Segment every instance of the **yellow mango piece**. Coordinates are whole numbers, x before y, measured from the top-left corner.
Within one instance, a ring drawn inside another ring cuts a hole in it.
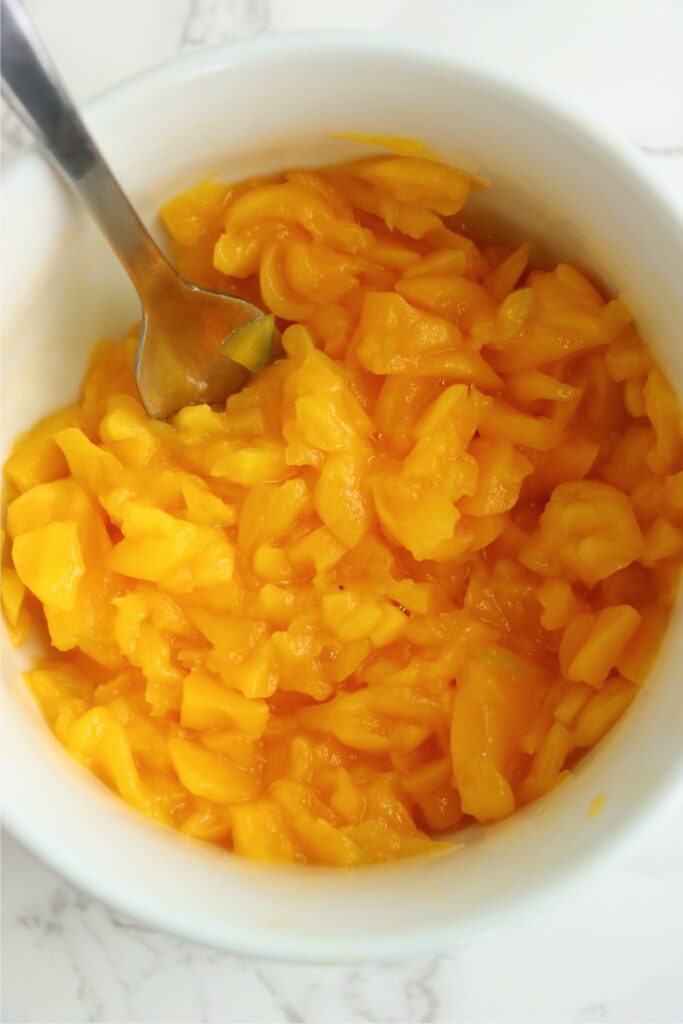
[[[592,747],[614,725],[636,695],[637,686],[618,676],[609,680],[583,708],[571,733],[573,743],[579,747]]]
[[[471,761],[458,778],[458,789],[464,811],[483,823],[500,820],[510,815],[515,809],[515,799],[513,791],[504,776],[491,760],[480,754],[475,754]]]
[[[219,650],[228,650],[240,656],[250,653],[266,633],[265,624],[241,614],[236,614],[234,609],[226,607],[216,609],[206,608],[201,602],[199,606],[192,604],[186,606],[187,617],[206,639],[212,645]],[[241,600],[237,600],[237,607],[241,609]]]
[[[401,779],[401,787],[418,806],[426,824],[430,829],[441,831],[454,827],[462,818],[462,809],[458,795],[452,785],[452,766],[450,757],[445,756],[425,763],[405,774]]]
[[[289,285],[295,293],[318,305],[337,302],[343,295],[357,286],[359,273],[363,267],[363,261],[357,257],[331,252],[323,247],[293,240],[286,250],[284,257],[284,271]]]
[[[292,618],[296,603],[296,595],[289,591],[272,583],[266,583],[260,590],[258,594],[258,602],[260,613],[268,620],[278,625],[286,625]]]
[[[255,860],[270,863],[291,863],[306,860],[284,820],[280,808],[271,799],[260,799],[241,803],[231,806],[230,812],[235,852]]]
[[[333,391],[326,391],[300,395],[295,401],[296,430],[299,436],[306,444],[326,452],[334,452],[352,447],[357,438],[368,433],[367,429],[358,430],[357,418],[348,407],[353,401],[348,393],[337,394]]]
[[[293,479],[280,484],[261,484],[252,488],[247,495],[242,506],[238,531],[238,545],[241,551],[250,552],[259,545],[267,543],[271,546],[287,536],[296,522],[311,513],[313,509],[310,492],[304,481],[300,479]]]
[[[484,279],[484,286],[496,300],[501,301],[511,293],[526,268],[531,247],[528,241],[515,250],[498,264]]]
[[[332,534],[326,527],[319,527],[306,535],[287,549],[288,558],[292,565],[300,571],[305,570],[321,573],[331,569],[341,558],[345,552],[345,548]]]
[[[241,390],[229,396],[226,402],[226,412],[224,424],[224,430],[231,436],[239,436],[244,439],[251,438],[256,439],[270,432],[271,418],[270,411],[265,406],[265,397],[261,389],[255,383],[245,386]],[[269,354],[274,356],[278,338],[273,338]],[[258,382],[263,383],[260,377]]]
[[[201,740],[208,749],[225,756],[232,762],[248,770],[256,769],[259,763],[258,744],[236,728],[223,728],[205,731]]]
[[[467,660],[459,672],[452,714],[451,733],[451,754],[456,785],[459,792],[463,810],[483,822],[497,820],[510,814],[515,809],[515,797],[510,784],[521,756],[521,735],[535,717],[543,677],[528,675],[523,664],[519,666],[506,652],[490,648]]]
[[[444,844],[436,844],[424,834],[417,832],[412,835],[403,835],[383,822],[368,820],[347,828],[348,833],[365,853],[371,862],[378,863],[431,853],[444,849]]]
[[[644,683],[653,666],[667,626],[669,617],[669,608],[648,605],[640,609],[641,620],[637,630],[621,650],[616,662],[617,671],[626,679],[639,685]]]
[[[368,238],[363,229],[353,221],[338,216],[328,199],[312,188],[295,183],[278,184],[266,184],[247,191],[235,197],[228,205],[224,220],[226,234],[222,237],[228,238],[253,223],[257,219],[267,218],[283,225],[299,223],[313,238],[331,242],[343,251],[354,252],[364,248]]]
[[[470,338],[475,347],[479,348],[491,340],[494,329],[496,306],[494,301],[482,285],[461,275],[467,271],[467,260],[464,252],[451,250],[434,254],[425,258],[433,260],[434,256],[456,258],[461,268],[454,273],[433,265],[431,270],[424,268],[418,276],[411,267],[396,284],[396,291],[412,305],[447,319],[456,325],[465,337]]]
[[[495,515],[509,510],[517,503],[523,479],[533,471],[533,464],[508,441],[504,439],[489,440],[484,438],[477,438],[470,445],[469,452],[474,458],[478,466],[477,489],[473,495],[463,497],[459,502],[459,508],[462,513],[476,516]]]
[[[603,608],[596,618],[586,639],[569,664],[568,671],[569,678],[574,681],[587,683],[598,688],[616,664],[626,645],[638,629],[641,619],[639,613],[629,605]]]
[[[537,596],[542,608],[540,622],[544,629],[553,630],[565,627],[571,619],[579,610],[580,606],[568,581],[564,579],[548,579],[539,584],[537,588]]]
[[[518,315],[512,317],[505,330],[496,332],[495,345],[502,353],[494,360],[498,371],[511,372],[541,367],[570,355],[611,344],[630,323],[630,316],[619,298],[598,307],[592,297],[586,296],[585,289],[573,288],[574,278],[570,283],[559,266],[554,272],[533,274],[529,276],[531,294]],[[514,292],[505,302],[514,298]]]
[[[85,706],[85,699],[90,688],[82,673],[73,666],[51,662],[24,674],[24,679],[29,689],[39,703],[48,722],[53,729],[61,711],[66,707],[74,712],[72,722],[81,714]]]
[[[368,489],[363,477],[365,459],[361,456],[343,453],[332,453],[326,460],[314,489],[313,498],[315,508],[322,521],[336,539],[348,549],[357,545],[370,528],[372,517],[372,507]]]
[[[373,645],[379,647],[393,643],[406,630],[407,620],[406,615],[397,608],[389,603],[380,604],[381,618],[368,635]]]
[[[274,582],[288,581],[291,575],[291,567],[285,551],[267,544],[261,544],[254,553],[253,563],[254,573],[263,580]]]
[[[350,837],[333,826],[329,821],[315,814],[316,807],[300,784],[282,780],[272,787],[273,797],[282,809],[284,818],[309,861],[334,866],[354,866],[368,861],[362,850]]]
[[[365,808],[365,799],[359,787],[355,785],[349,773],[345,768],[338,767],[325,774],[327,778],[332,778],[331,794],[329,800],[331,808],[346,821],[354,823],[359,820]]]
[[[180,739],[170,739],[168,745],[173,768],[181,782],[189,792],[218,804],[231,804],[236,801],[250,799],[256,794],[257,784],[253,776],[217,755],[191,742]]]
[[[12,556],[17,575],[27,588],[45,605],[58,611],[70,612],[75,606],[79,581],[85,572],[85,567],[78,534],[78,523],[55,521],[40,529],[23,533],[13,541]]]
[[[452,540],[459,515],[453,503],[436,485],[417,480],[411,481],[389,473],[377,475],[372,482],[372,491],[376,510],[381,525],[391,539],[405,548],[418,560],[434,557],[440,553],[441,545]]]
[[[190,521],[202,525],[223,527],[231,525],[237,521],[237,515],[235,507],[211,492],[208,486],[198,478],[194,479],[189,477],[181,482],[182,495],[186,505],[186,518]]]
[[[683,531],[675,527],[665,518],[658,516],[649,526],[644,536],[642,562],[646,566],[652,566],[663,560],[680,556],[683,552]]]
[[[161,510],[131,503],[126,506],[121,527],[124,537],[113,549],[108,558],[109,568],[132,578],[156,582],[164,580],[172,583],[173,587],[181,592],[201,586],[231,581],[234,559],[233,549],[220,529],[193,524],[176,518]]]
[[[110,567],[115,571],[137,578],[156,581],[168,575],[183,562],[189,560],[196,550],[197,528],[158,509],[129,503],[124,512],[122,530],[125,539],[116,545],[109,558]]]
[[[61,478],[67,475],[68,469],[64,456],[54,441],[54,436],[61,430],[68,427],[79,427],[83,425],[83,415],[77,406],[70,406],[47,417],[30,430],[17,439],[4,466],[5,475],[16,487],[22,493],[37,485]]]
[[[75,427],[71,427],[54,434],[54,440],[63,453],[72,476],[81,482],[95,494],[109,490],[117,485],[124,468],[115,456],[92,443],[82,430]]]
[[[390,744],[385,734],[386,730],[379,715],[367,706],[365,694],[339,694],[332,700],[318,706],[307,707],[298,712],[297,719],[304,726],[330,733],[352,749],[375,753],[389,750]]]
[[[165,816],[142,781],[132,755],[130,740],[124,727],[107,708],[94,707],[87,711],[67,729],[64,741],[69,752],[78,760],[97,771],[109,785],[116,789],[127,802],[149,816],[163,821]]]
[[[244,695],[251,700],[270,697],[276,690],[280,682],[279,674],[277,669],[275,644],[273,639],[273,645],[264,644],[256,649],[253,653],[237,666],[224,666],[222,673],[224,680],[239,688]]]
[[[380,374],[406,373],[419,377],[435,377],[472,383],[483,388],[495,388],[501,380],[474,348],[468,346],[463,342],[459,329],[447,321],[415,309],[397,294],[371,292],[366,295],[356,336],[356,354],[362,365],[373,373]]]
[[[552,789],[570,774],[562,769],[572,745],[571,734],[564,724],[556,721],[548,731],[538,749],[534,754],[528,774],[521,787],[521,796],[524,801],[534,799]]]
[[[544,452],[554,447],[560,440],[562,432],[562,425],[554,422],[545,417],[532,415],[518,411],[501,399],[495,398],[480,424],[479,431],[484,438],[506,438],[513,443]]]
[[[7,530],[9,537],[13,538],[48,525],[56,520],[69,520],[82,521],[88,519],[92,512],[92,506],[81,484],[71,480],[55,480],[48,483],[40,483],[15,499],[7,508]]]
[[[99,433],[101,440],[115,448],[123,461],[137,468],[144,467],[159,446],[159,440],[156,433],[160,429],[160,425],[154,428],[141,403],[138,399],[126,394],[113,394],[106,400],[106,411],[99,424]]]
[[[362,179],[386,189],[399,201],[435,210],[444,215],[452,215],[461,208],[475,183],[465,174],[446,165],[416,156],[402,156],[361,161],[351,166],[352,173]]]
[[[391,581],[387,589],[387,593],[395,602],[409,611],[424,614],[430,614],[438,610],[444,603],[444,594],[432,583],[418,583],[411,579],[402,579],[404,580]]]
[[[539,527],[520,552],[520,562],[529,568],[544,575],[560,575],[564,573],[590,587],[638,558],[642,551],[643,541],[641,532],[628,499],[622,492],[611,486],[594,480],[560,484],[556,487],[541,517]]]
[[[213,180],[206,180],[176,196],[165,204],[160,212],[163,223],[174,239],[185,246],[193,246],[207,234],[219,232],[222,226],[221,219],[224,206],[230,195],[229,185]]]
[[[308,323],[308,327],[320,348],[331,358],[336,359],[342,358],[347,350],[353,330],[353,320],[349,312],[340,305],[333,303],[317,307]]]
[[[562,403],[574,402],[581,398],[582,392],[581,388],[564,383],[547,373],[535,370],[528,370],[508,375],[505,382],[505,391],[508,398],[515,402],[525,404],[540,401],[554,401]]]
[[[347,641],[359,640],[369,636],[382,620],[382,611],[378,604],[350,591],[345,591],[340,593],[324,595],[321,602],[322,620],[327,628],[341,639]]]
[[[665,499],[665,478],[658,476],[647,476],[632,487],[629,496],[630,503],[641,527],[652,522],[660,515]]]
[[[545,501],[559,484],[583,479],[589,474],[600,451],[600,445],[578,438],[565,438],[547,452],[529,451],[526,455],[534,465],[534,472],[523,481],[521,493],[521,501]]]
[[[410,262],[404,268],[403,279],[438,273],[463,274],[467,271],[468,262],[464,252],[456,250],[444,250],[434,252]]]
[[[257,739],[262,736],[267,724],[269,713],[268,705],[262,700],[246,698],[242,693],[227,688],[207,674],[195,669],[183,680],[183,693],[180,718],[182,726],[199,730],[223,727],[229,725],[236,726],[252,739]]]
[[[236,450],[224,450],[212,460],[210,468],[211,475],[246,487],[251,487],[258,484],[282,479],[286,474],[286,466],[283,447],[275,442],[264,442],[257,446],[243,447]]]
[[[612,448],[608,461],[601,468],[601,476],[608,483],[628,493],[651,474],[647,460],[653,441],[653,430],[645,423],[635,422],[623,431]]]
[[[492,343],[497,348],[505,349],[506,343],[523,335],[534,307],[534,290],[530,287],[515,290],[505,298],[499,307],[494,322]]]
[[[406,375],[386,376],[382,385],[373,410],[373,419],[384,442],[393,454],[397,456],[404,455],[414,445],[414,429],[419,418],[424,411],[438,395],[441,389],[437,381]]]
[[[644,377],[649,369],[650,361],[647,351],[633,328],[623,332],[609,345],[605,352],[605,365],[610,378],[616,382],[622,382]]]
[[[438,486],[441,494],[451,502],[455,502],[464,496],[473,496],[477,487],[478,469],[474,456],[466,451],[459,439],[449,432],[439,431],[429,437],[420,438],[405,458],[400,476],[409,488],[413,482],[426,483],[431,487],[434,481],[439,481]]]
[[[581,710],[595,693],[595,688],[582,683],[567,684],[563,683],[560,697],[553,710],[553,716],[556,721],[566,726],[573,724]]]
[[[491,406],[492,400],[473,387],[460,384],[454,384],[443,390],[425,410],[416,424],[413,433],[417,440],[430,440],[436,434],[443,433],[452,434],[461,444],[466,445],[471,440]]]
[[[214,843],[225,842],[231,834],[231,824],[229,811],[206,802],[201,802],[202,806],[191,814],[178,827],[180,832],[188,837]]]
[[[7,567],[3,567],[0,574],[1,584],[2,607],[6,620],[10,627],[16,628],[19,622],[26,591],[26,587],[14,569]]]
[[[173,418],[173,424],[182,439],[187,443],[206,441],[212,438],[220,438],[224,434],[227,424],[226,414],[205,404],[198,404],[185,407],[179,410]],[[114,420],[119,436],[131,430],[137,419],[137,415],[133,415],[133,406],[126,408],[128,415],[124,417],[120,416]],[[110,414],[103,422],[102,433],[105,424],[112,423]],[[112,434],[113,430],[113,424],[106,433]]]

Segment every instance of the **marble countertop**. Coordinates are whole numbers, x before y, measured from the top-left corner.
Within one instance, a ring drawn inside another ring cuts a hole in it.
[[[289,965],[230,956],[156,931],[123,916],[65,882],[4,833],[2,849],[2,1021],[61,1022],[228,1022],[683,1021],[683,801],[628,861],[585,886],[570,902],[549,907],[533,921],[454,952],[423,960],[349,967]],[[72,91],[82,101],[132,73],[186,51],[263,32],[323,28],[383,30],[451,41],[454,51],[487,55],[503,67],[521,68],[535,86],[592,109],[614,125],[652,159],[673,188],[683,195],[683,0],[423,0],[25,0]],[[5,111],[1,132],[5,152],[23,145],[23,135],[16,119]]]

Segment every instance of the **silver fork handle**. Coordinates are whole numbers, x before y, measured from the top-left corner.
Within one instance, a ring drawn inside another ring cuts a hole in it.
[[[1,0],[0,63],[4,88],[13,107],[42,145],[48,155],[87,206],[128,272],[140,295],[157,279],[172,273],[171,268],[128,200],[83,122],[60,79],[48,54],[19,0]]]

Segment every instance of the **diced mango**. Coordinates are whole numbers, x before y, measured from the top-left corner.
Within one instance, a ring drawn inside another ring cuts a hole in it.
[[[322,573],[332,568],[341,558],[345,552],[345,549],[326,527],[321,527],[308,534],[288,548],[288,556],[290,563],[299,570],[312,570],[316,573]]]
[[[572,740],[577,747],[589,747],[594,745],[615,723],[634,698],[637,689],[635,685],[618,676],[609,680],[583,708],[572,731]]]
[[[543,575],[560,575],[564,573],[590,587],[640,557],[643,547],[643,538],[628,498],[620,491],[609,485],[590,480],[562,484],[556,487],[541,517],[538,530],[532,535],[520,554],[520,562]]]
[[[479,438],[472,442],[469,452],[474,458],[478,466],[477,489],[473,495],[463,497],[459,504],[460,511],[469,515],[479,516],[496,515],[513,508],[517,502],[524,477],[529,475],[533,469],[533,464],[506,439],[492,439]]]
[[[540,617],[541,625],[548,630],[553,630],[565,627],[573,616],[579,611],[579,605],[570,583],[564,579],[549,579],[538,585],[537,596],[543,610]]]
[[[479,656],[468,659],[459,674],[451,727],[451,750],[455,780],[464,811],[482,822],[496,820],[511,814],[515,807],[515,798],[511,785],[516,767],[521,761],[520,736],[524,727],[532,721],[540,694],[540,678],[531,676],[500,659],[494,649],[482,651]],[[506,676],[512,685],[505,686],[503,680]]]
[[[407,374],[418,377],[433,377],[472,383],[484,388],[495,388],[501,380],[474,348],[464,343],[458,329],[447,321],[416,310],[398,294],[370,292],[366,297],[356,335],[356,353],[363,366],[375,374]]]
[[[628,642],[638,629],[641,619],[639,613],[631,606],[623,605],[604,608],[597,616],[588,636],[569,664],[568,673],[570,679],[597,687],[601,685],[611,670],[617,663]]]
[[[365,460],[361,454],[332,453],[327,459],[321,470],[313,495],[315,508],[322,521],[336,539],[347,548],[355,547],[365,535],[370,527],[372,518],[372,507],[367,484],[363,478]]]
[[[304,856],[283,819],[281,811],[272,800],[260,799],[231,805],[230,812],[235,852],[255,860],[271,863],[289,863],[304,860]]]
[[[61,430],[68,427],[77,427],[83,425],[83,416],[77,406],[71,406],[44,419],[16,441],[4,467],[5,475],[22,493],[37,485],[66,476],[68,469],[64,456],[55,442],[54,437]]]
[[[235,184],[204,181],[173,199],[161,210],[176,267],[190,282],[244,298],[264,311],[261,319],[226,339],[225,351],[251,373],[223,407],[189,405],[165,423],[148,417],[134,375],[137,333],[94,346],[79,402],[46,418],[17,441],[6,463],[7,542],[2,552],[2,607],[13,644],[33,633],[50,645],[25,680],[57,738],[71,755],[140,812],[189,836],[267,863],[352,867],[445,850],[432,836],[475,821],[494,823],[564,782],[577,759],[612,727],[651,672],[673,606],[683,557],[683,427],[679,402],[618,297],[607,301],[580,269],[561,263],[552,270],[527,270],[531,242],[479,244],[454,228],[453,218],[479,182],[429,156],[421,143],[381,137],[359,138],[386,153],[316,170],[300,168]]]
[[[256,778],[217,755],[191,742],[180,739],[170,739],[168,746],[173,767],[181,782],[191,793],[219,804],[232,804],[237,801],[249,799],[255,795],[257,788]]]
[[[78,523],[55,521],[40,529],[23,533],[15,539],[12,549],[12,556],[18,577],[31,592],[45,605],[58,611],[70,612],[75,606],[79,581],[85,571],[85,567],[78,534]]]
[[[200,730],[222,727],[228,725],[236,726],[252,739],[257,739],[262,736],[267,724],[269,712],[268,705],[262,700],[245,698],[239,691],[230,690],[206,674],[196,669],[187,675],[183,683],[183,695],[180,716],[181,723],[184,727]]]

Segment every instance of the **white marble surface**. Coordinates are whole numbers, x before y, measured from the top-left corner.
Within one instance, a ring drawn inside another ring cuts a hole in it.
[[[682,1021],[683,1010],[683,807],[681,803],[647,842],[617,869],[591,882],[571,902],[549,908],[532,922],[458,951],[427,960],[358,967],[311,967],[261,962],[223,954],[153,930],[126,918],[71,887],[5,834],[2,849],[2,1020],[7,1021],[255,1022],[524,1021]],[[501,67],[516,66],[539,88],[598,112],[649,155],[674,188],[683,194],[683,0],[275,0],[26,0],[72,91],[82,101],[124,77],[180,52],[262,32],[320,28],[362,28],[450,40],[453,50],[493,57]],[[1,130],[6,151],[22,144],[18,122],[6,115]]]

